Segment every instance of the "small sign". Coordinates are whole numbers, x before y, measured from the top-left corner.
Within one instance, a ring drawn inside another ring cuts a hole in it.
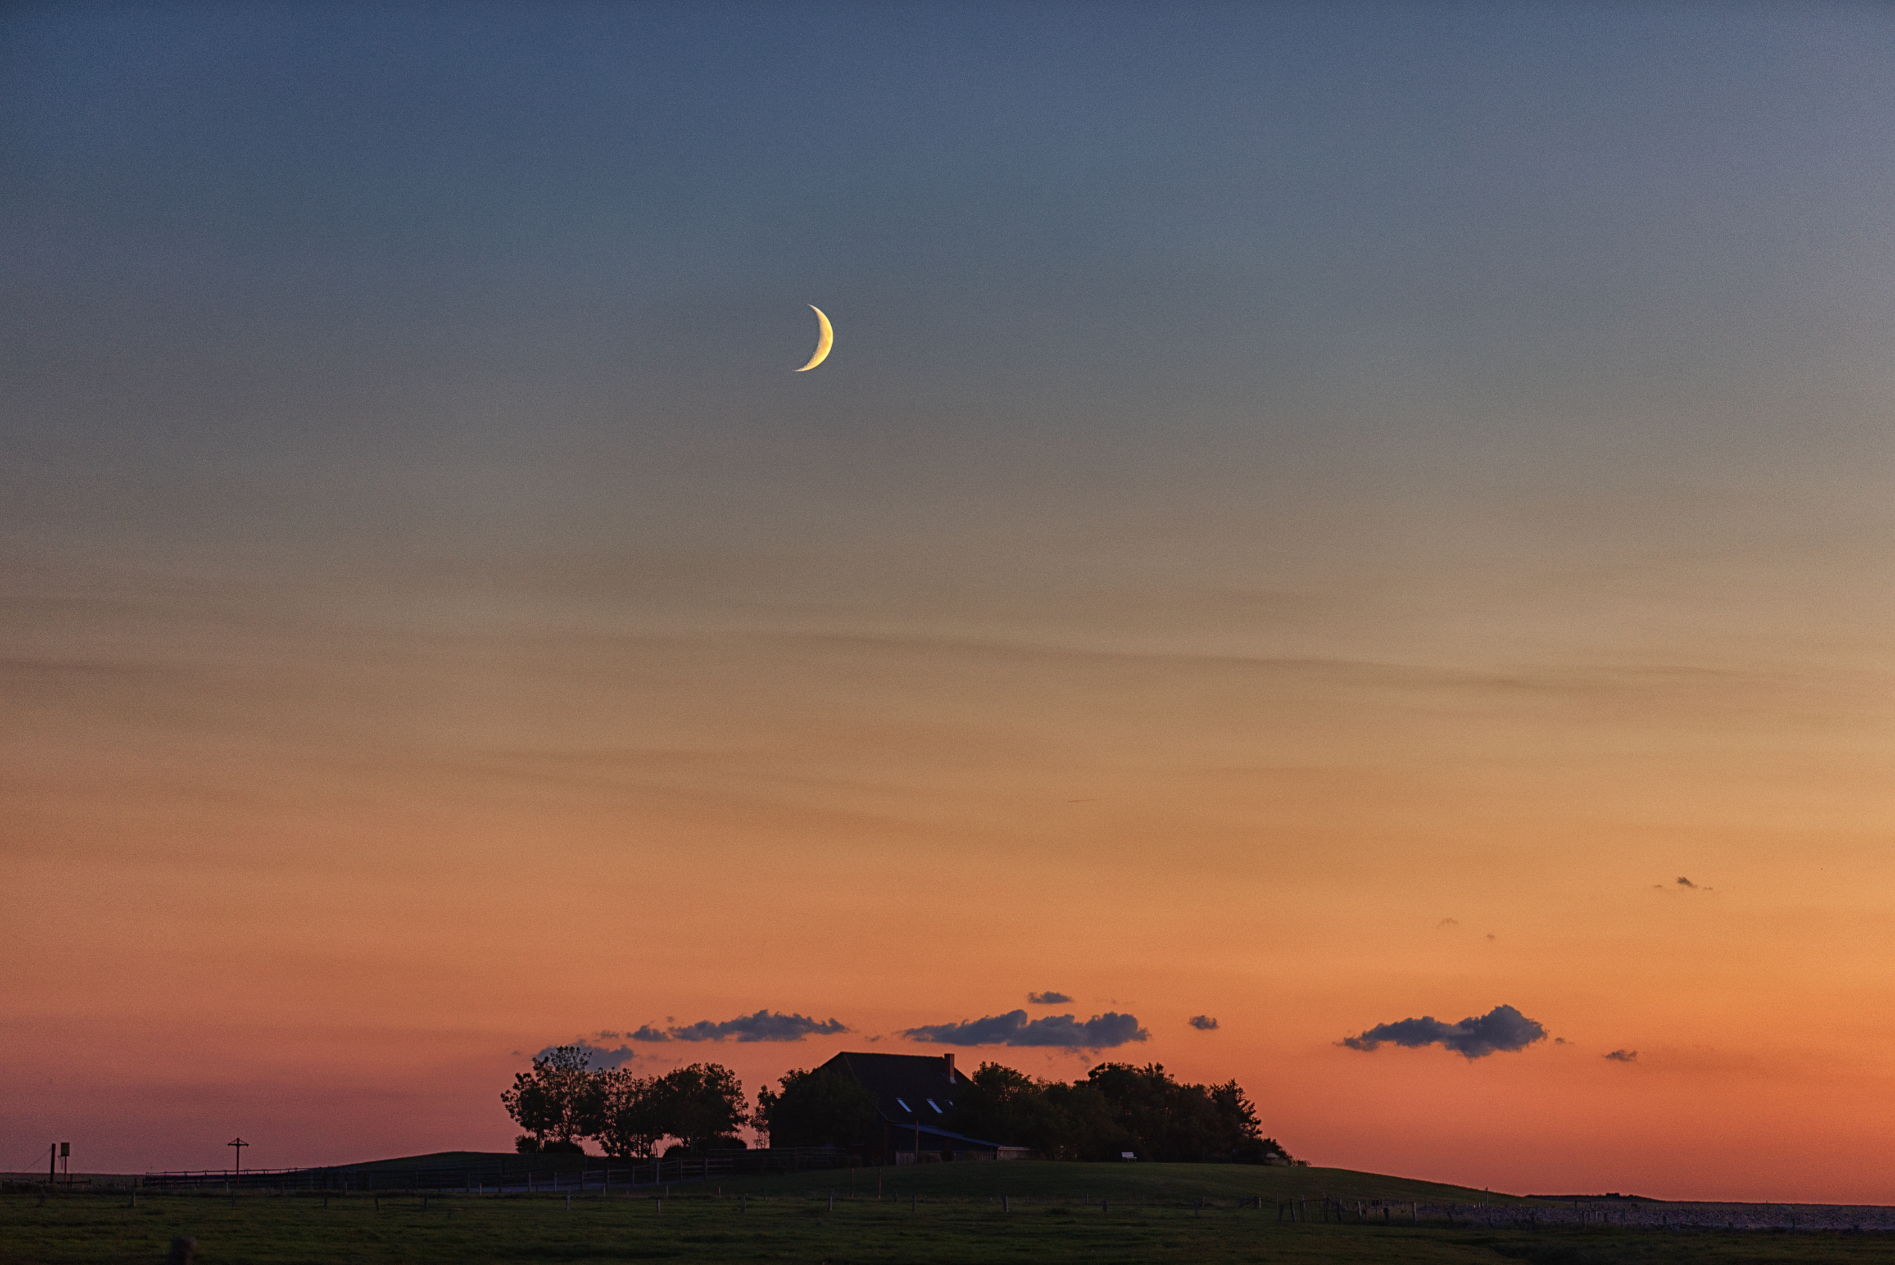
[[[70,1142],[63,1142],[59,1144],[59,1154],[61,1158],[67,1158],[70,1154]]]

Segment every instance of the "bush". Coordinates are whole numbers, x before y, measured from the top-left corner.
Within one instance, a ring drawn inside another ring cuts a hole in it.
[[[528,1134],[518,1135],[515,1142],[516,1151],[523,1154],[585,1154],[582,1145],[575,1141],[548,1140],[543,1141]]]
[[[664,1151],[663,1158],[674,1158],[682,1156],[696,1156],[713,1152],[747,1149],[747,1143],[739,1138],[729,1135],[705,1139],[693,1144],[675,1144]]]

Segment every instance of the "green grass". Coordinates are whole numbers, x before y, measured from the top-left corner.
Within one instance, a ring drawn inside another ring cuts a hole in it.
[[[875,1170],[858,1170],[852,1199],[848,1171],[725,1181],[655,1201],[648,1196],[576,1197],[490,1198],[394,1196],[351,1196],[273,1195],[141,1195],[134,1209],[125,1196],[0,1196],[0,1263],[62,1265],[163,1261],[173,1234],[196,1236],[202,1265],[410,1265],[557,1262],[925,1262],[930,1265],[995,1262],[1253,1262],[1580,1265],[1756,1265],[1818,1261],[1895,1263],[1895,1236],[1684,1233],[1566,1228],[1539,1233],[1394,1226],[1281,1223],[1274,1214],[1277,1197],[1473,1199],[1479,1192],[1337,1170],[1252,1169],[1229,1166],[971,1164],[882,1171],[884,1199],[874,1199]],[[1237,1206],[1261,1193],[1264,1209]],[[1004,1189],[1012,1208],[1003,1212],[997,1195]]]

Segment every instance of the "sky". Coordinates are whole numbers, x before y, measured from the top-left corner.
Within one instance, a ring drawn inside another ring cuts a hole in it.
[[[1895,1097],[1895,355],[1895,14],[1880,6],[1699,4],[79,5],[0,9],[0,954],[0,1167],[31,1169],[54,1139],[95,1171],[222,1167],[239,1133],[260,1168],[512,1144],[499,1094],[538,1050],[580,1038],[643,1075],[710,1058],[756,1087],[846,1049],[945,1053],[1066,1080],[1109,1058],[1246,1087],[1270,1135],[1311,1162],[1530,1193],[1895,1203],[1886,1156]],[[813,304],[835,322],[832,356],[802,375],[817,333]]]

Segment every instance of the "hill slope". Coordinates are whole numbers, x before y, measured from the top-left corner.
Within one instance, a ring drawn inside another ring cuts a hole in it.
[[[799,1174],[719,1179],[723,1191],[754,1196],[807,1197],[834,1189],[839,1197],[874,1198],[879,1180],[884,1199],[965,1199],[1010,1198],[1053,1203],[1182,1204],[1204,1199],[1214,1204],[1237,1204],[1261,1197],[1268,1207],[1278,1200],[1322,1198],[1440,1203],[1520,1202],[1519,1197],[1405,1178],[1341,1169],[1209,1164],[1023,1162],[963,1163],[809,1172]],[[689,1195],[697,1183],[678,1185],[676,1194]]]

